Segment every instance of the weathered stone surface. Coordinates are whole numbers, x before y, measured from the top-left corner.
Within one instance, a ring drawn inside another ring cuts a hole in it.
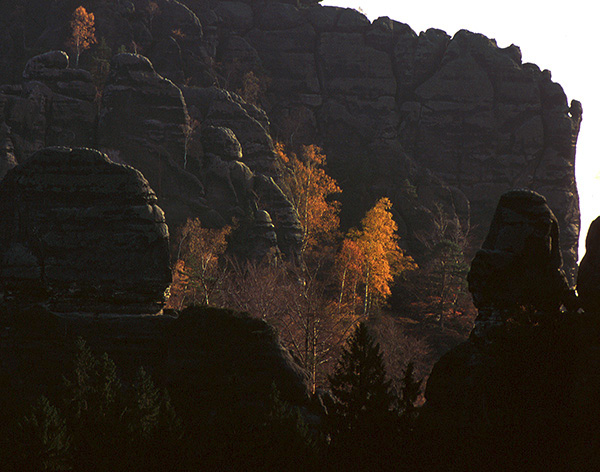
[[[211,154],[220,156],[223,160],[230,161],[240,161],[242,158],[242,149],[240,144],[232,130],[228,128],[221,127],[205,126],[202,131],[202,144],[205,154]]]
[[[161,207],[165,210],[169,224],[181,224],[189,217],[202,216],[213,225],[223,224],[223,220],[217,221],[203,199],[204,189],[198,177],[187,171],[189,154],[187,149],[189,138],[187,132],[189,121],[185,102],[179,88],[170,81],[157,74],[149,60],[142,56],[126,53],[115,56],[111,62],[111,73],[104,89],[98,127],[98,144],[113,160],[130,165],[141,171],[156,191]]]
[[[574,177],[574,153],[581,115],[581,105],[575,101],[569,106],[560,86],[552,82],[550,74],[530,64],[523,64],[518,46],[499,49],[495,42],[482,35],[461,31],[451,38],[441,30],[431,29],[418,35],[407,25],[383,17],[370,24],[364,16],[350,9],[316,6],[304,9],[274,1],[267,9],[279,18],[275,24],[271,21],[256,21],[245,37],[258,54],[272,81],[267,93],[267,111],[275,128],[284,139],[323,144],[332,174],[343,186],[343,220],[353,225],[378,196],[391,195],[395,206],[407,206],[397,186],[397,182],[411,181],[419,195],[421,189],[415,182],[429,169],[447,193],[462,194],[470,203],[469,225],[476,240],[483,241],[486,222],[493,213],[496,201],[508,189],[526,187],[545,195],[557,216],[562,232],[561,247],[568,279],[573,282],[577,258],[578,200]],[[420,224],[412,219],[401,222],[413,242],[417,240],[412,228]],[[457,211],[451,199],[437,201],[450,212]],[[361,168],[359,180],[349,175]],[[265,19],[272,14],[260,11]],[[247,64],[247,71],[256,66]]]
[[[47,148],[35,154],[25,163],[9,171],[0,186],[0,280],[4,291],[24,303],[38,297],[47,302],[51,309],[59,312],[124,313],[155,313],[163,307],[165,292],[171,281],[169,262],[168,231],[162,210],[156,205],[157,199],[144,177],[133,168],[113,163],[104,155],[92,149]]]
[[[229,201],[229,208],[245,209],[252,208],[245,215],[247,222],[243,246],[237,249],[239,253],[252,254],[252,241],[257,241],[256,254],[264,254],[276,251],[270,225],[274,225],[278,250],[290,257],[296,257],[301,246],[302,232],[297,213],[288,199],[276,183],[278,172],[272,140],[269,133],[269,122],[263,112],[234,94],[215,88],[206,89],[186,87],[184,92],[192,118],[203,124],[202,145],[204,151],[202,176],[206,189],[206,198],[213,208],[223,208],[223,203]],[[263,223],[264,211],[269,217],[268,229]]]
[[[96,90],[89,72],[78,69],[70,69],[68,55],[61,51],[52,51],[34,57],[27,62],[23,75],[23,83],[19,86],[4,86],[0,92],[0,118],[7,128],[8,137],[13,144],[16,162],[24,162],[34,152],[46,146],[62,145],[67,146],[91,146],[95,137],[95,132],[97,108],[95,104]]]
[[[411,218],[433,211],[431,205],[440,204],[450,213],[460,212],[451,196],[458,196],[461,208],[466,198],[471,211],[460,218],[476,241],[482,241],[498,197],[511,188],[529,187],[546,197],[559,222],[565,272],[572,283],[576,266],[579,212],[574,175],[575,144],[581,118],[581,105],[574,100],[569,106],[560,85],[552,82],[550,73],[532,64],[523,64],[518,46],[499,49],[492,39],[462,30],[453,37],[433,28],[417,35],[409,26],[385,17],[371,23],[355,10],[287,1],[194,1],[156,0],[157,9],[135,2],[125,4],[97,1],[88,6],[96,14],[98,31],[114,50],[133,41],[154,61],[158,72],[175,80],[204,87],[218,83],[239,91],[241,78],[250,70],[262,79],[263,102],[277,138],[297,144],[320,144],[327,155],[331,173],[343,185],[343,224],[354,225],[379,196],[388,195],[402,211],[400,226],[406,229],[411,251],[418,253],[416,228],[424,224]],[[253,170],[277,178],[272,159],[268,120],[257,111],[224,97],[215,101],[212,96],[211,125],[231,128],[243,147],[244,163]],[[13,28],[0,39],[0,62],[16,55],[26,46],[62,47],[68,31],[58,27],[67,15],[64,5],[53,5],[44,16],[33,7],[22,11],[9,7],[5,17],[25,31],[21,43]],[[11,126],[17,161],[24,142],[33,143],[46,128],[43,119],[30,120],[26,131],[17,133],[19,120],[13,117]],[[407,180],[419,195],[424,189],[442,199],[420,209],[407,210],[412,201],[401,188]],[[38,89],[32,104],[17,107],[32,116],[28,107],[44,108],[46,94]],[[196,213],[212,213],[196,198],[187,208],[197,207]],[[261,125],[264,131],[241,115],[238,105]],[[8,109],[15,113],[13,93],[7,93]],[[199,193],[180,190],[186,185],[176,185],[179,195]],[[39,31],[32,31],[30,18],[35,18]],[[437,192],[430,192],[434,182],[441,187]],[[39,141],[28,148],[40,149]],[[360,178],[351,176],[359,168]],[[277,227],[277,217],[269,210]]]
[[[0,126],[0,180],[3,179],[8,171],[17,165],[17,162],[14,153],[14,147],[10,135],[10,128],[3,122]]]
[[[586,252],[579,266],[577,281],[577,291],[582,306],[586,312],[595,313],[600,313],[600,218],[596,218],[590,225],[586,238]]]

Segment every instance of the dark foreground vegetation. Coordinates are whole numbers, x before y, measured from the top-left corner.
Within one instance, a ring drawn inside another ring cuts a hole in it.
[[[531,326],[522,315],[513,317],[500,351],[487,353],[491,359],[470,374],[475,386],[465,386],[465,361],[473,352],[467,342],[436,365],[428,391],[432,401],[424,407],[416,406],[422,384],[409,363],[396,389],[387,374],[382,353],[365,324],[359,324],[344,347],[332,375],[328,379],[329,392],[320,391],[302,406],[283,400],[276,381],[260,402],[248,395],[248,389],[233,378],[215,378],[218,394],[208,395],[199,388],[200,401],[195,401],[177,385],[160,386],[142,365],[132,373],[130,367],[122,368],[107,355],[94,353],[82,338],[76,340],[70,361],[50,377],[60,380],[56,385],[22,385],[21,390],[7,388],[15,380],[3,379],[0,455],[3,470],[145,471],[150,470],[347,470],[351,471],[410,470],[438,471],[501,470],[594,470],[598,463],[595,447],[600,434],[597,427],[600,410],[590,397],[600,382],[591,365],[581,365],[581,359],[598,363],[590,348],[600,335],[600,327],[594,317],[572,313],[543,325]],[[587,385],[581,385],[582,372],[591,372]],[[489,405],[476,405],[477,398],[487,398]],[[201,317],[202,310],[195,309],[190,313]],[[439,404],[441,394],[449,404]]]

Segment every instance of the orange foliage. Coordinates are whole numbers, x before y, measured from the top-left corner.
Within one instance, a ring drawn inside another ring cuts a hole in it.
[[[72,34],[67,44],[76,54],[76,67],[78,67],[80,54],[85,50],[89,49],[92,45],[97,43],[95,36],[95,18],[92,12],[88,13],[83,6],[79,6],[74,12],[70,24],[72,30]]]
[[[287,155],[282,144],[277,142],[276,151],[281,161],[288,171],[284,179],[287,192],[298,214],[303,230],[303,242],[302,253],[309,252],[317,248],[321,249],[333,243],[339,227],[339,202],[330,200],[331,196],[342,192],[336,181],[325,173],[326,157],[317,145],[303,146],[301,156],[297,157],[294,153]]]
[[[412,258],[404,255],[398,244],[397,225],[393,219],[391,211],[391,201],[384,197],[379,200],[373,208],[369,210],[361,222],[362,230],[351,229],[348,234],[348,238],[356,243],[363,256],[362,273],[362,279],[364,286],[364,312],[367,313],[371,304],[373,297],[377,299],[386,299],[391,293],[390,287],[395,275],[407,270],[411,270],[417,267]]]
[[[183,31],[179,28],[172,30],[172,34],[173,38],[184,39],[185,37],[185,33],[184,35]]]

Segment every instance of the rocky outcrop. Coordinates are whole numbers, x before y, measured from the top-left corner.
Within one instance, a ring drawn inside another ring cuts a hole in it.
[[[258,253],[264,254],[265,243],[274,241],[270,226],[274,226],[278,249],[290,258],[298,254],[302,238],[302,231],[297,213],[292,204],[277,184],[279,172],[270,131],[270,123],[264,112],[253,105],[247,103],[235,94],[213,87],[207,88],[185,87],[183,91],[191,118],[194,122],[202,123],[201,141],[203,153],[198,156],[201,168],[199,175],[207,189],[207,200],[212,201],[212,208],[220,209],[227,200],[225,188],[234,189],[228,199],[235,199],[238,206],[231,207],[240,214],[247,206],[239,205],[245,201],[249,203],[250,212],[246,211],[245,216],[248,230],[244,237],[248,243],[238,248],[238,252],[248,254],[253,252],[250,240],[260,241],[261,249],[257,248]],[[221,190],[210,194],[210,190],[220,181]],[[210,175],[220,175],[217,180]],[[272,252],[273,247],[265,252]]]
[[[590,438],[597,438],[600,410],[592,401],[600,392],[600,378],[597,373],[600,325],[596,312],[580,313],[576,299],[560,269],[560,253],[557,248],[559,232],[556,219],[542,196],[526,189],[506,193],[501,198],[484,245],[474,258],[469,275],[469,288],[480,313],[468,341],[451,350],[436,363],[428,380],[425,396],[427,401],[422,413],[421,426],[424,440],[440,445],[440,457],[458,464],[457,470],[508,470],[526,461],[529,470],[582,468],[593,471],[582,457],[590,458]],[[461,452],[450,452],[459,435],[469,445]]]
[[[203,216],[205,221],[219,217],[206,204],[203,198],[205,190],[197,177],[187,171],[188,161],[187,148],[189,138],[187,134],[189,119],[185,102],[179,88],[170,81],[157,74],[149,60],[139,55],[124,53],[114,57],[111,62],[111,71],[103,92],[98,128],[98,146],[116,162],[125,163],[141,171],[156,191],[157,195],[171,225],[184,222],[189,217]],[[224,224],[223,221],[208,221],[212,225]]]
[[[268,253],[295,255],[299,246],[299,223],[291,204],[279,190],[274,206],[255,192],[254,177],[257,172],[278,178],[268,120],[264,112],[235,95],[213,88],[185,88],[192,107],[192,120],[188,116],[186,103],[180,89],[169,80],[157,74],[149,60],[143,56],[127,53],[114,56],[107,83],[103,91],[99,116],[94,102],[95,88],[87,71],[68,68],[68,56],[62,51],[53,51],[31,59],[26,66],[23,85],[2,87],[0,95],[0,118],[4,117],[0,134],[0,176],[17,163],[24,162],[36,151],[48,145],[93,145],[98,147],[115,162],[131,165],[142,172],[156,192],[169,224],[176,228],[190,218],[200,218],[203,224],[210,227],[220,227],[235,220],[239,222],[240,242],[257,237],[264,242],[272,241]],[[257,236],[256,231],[264,226],[254,220],[258,211],[275,212],[272,218],[285,247],[280,247],[269,230]],[[234,250],[255,257],[265,252],[265,248],[254,251],[246,244]]]
[[[558,222],[543,196],[529,190],[513,190],[502,195],[492,221],[488,234],[481,248],[474,257],[468,277],[469,289],[472,294],[475,306],[480,310],[480,315],[476,324],[491,321],[482,319],[489,315],[493,317],[505,311],[511,313],[521,307],[552,313],[558,311],[563,303],[574,309],[574,295],[569,289],[562,267],[562,260],[560,250]]]
[[[577,278],[577,291],[581,305],[586,312],[595,313],[600,313],[600,218],[596,218],[590,225],[586,238],[586,252],[580,263]]]
[[[552,81],[550,72],[522,62],[519,49],[514,45],[503,49],[482,35],[460,30],[453,38],[434,28],[417,35],[409,26],[383,16],[371,23],[360,13],[350,9],[281,1],[217,1],[207,2],[164,0],[117,3],[93,0],[86,6],[96,14],[98,37],[105,37],[113,52],[121,46],[142,52],[153,61],[158,73],[179,83],[202,87],[213,109],[195,103],[208,125],[232,129],[243,148],[244,162],[251,170],[276,179],[270,134],[293,145],[319,144],[328,156],[328,171],[342,184],[343,225],[353,226],[382,194],[392,199],[404,243],[417,255],[440,207],[452,217],[457,214],[465,231],[468,227],[475,241],[482,241],[497,200],[507,189],[527,187],[545,196],[559,222],[565,272],[570,283],[574,282],[579,226],[578,199],[574,176],[575,147],[581,118],[581,106],[576,100],[568,104],[562,88]],[[23,51],[22,43],[48,48],[63,47],[67,34],[67,5],[56,4],[43,16],[28,1],[24,11],[5,7],[13,26],[0,36],[0,62]],[[218,211],[212,213],[200,196],[197,182],[181,183],[189,177],[176,176],[170,191],[174,197],[185,195],[186,202],[171,206],[164,204],[168,218],[181,220],[190,215],[199,215],[215,226],[228,220]],[[270,120],[256,108],[223,91],[206,87],[216,84],[242,92],[248,72],[259,78],[258,94]],[[29,137],[40,140],[46,124],[29,119]],[[154,182],[155,169],[147,176],[162,199],[163,189]],[[188,108],[192,112],[192,91],[184,90]],[[29,18],[36,18],[39,31],[32,31]],[[13,139],[18,158],[21,144]],[[169,159],[180,162],[181,151]],[[91,54],[85,53],[81,61],[91,61]],[[4,95],[17,93],[9,86]],[[271,213],[276,228],[280,219]],[[18,36],[19,26],[26,34]]]
[[[75,340],[81,336],[97,355],[105,353],[116,362],[121,379],[130,383],[140,366],[144,367],[157,385],[168,390],[177,412],[184,419],[188,433],[197,434],[215,420],[226,421],[229,416],[219,417],[234,411],[249,417],[267,403],[275,384],[282,399],[294,405],[306,407],[310,397],[306,375],[282,346],[274,329],[263,320],[227,310],[204,307],[189,308],[176,315],[113,317],[89,317],[58,315],[38,305],[24,309],[20,306],[0,307],[0,325],[3,335],[0,341],[0,355],[3,361],[0,365],[0,393],[3,399],[18,392],[25,398],[35,399],[41,392],[60,403],[60,390],[64,377],[71,375],[74,356]]]
[[[25,163],[9,171],[0,185],[0,282],[6,295],[23,303],[39,300],[46,302],[51,310],[59,312],[113,313],[155,313],[161,310],[165,300],[165,292],[171,281],[167,228],[162,210],[157,206],[157,198],[144,177],[133,168],[113,163],[104,155],[92,149],[47,148],[35,154]]]
[[[21,85],[0,87],[0,121],[14,149],[14,156],[18,162],[23,162],[36,151],[46,146],[90,146],[94,143],[97,114],[95,101],[96,90],[89,72],[79,69],[69,69],[69,57],[63,51],[51,51],[28,60],[23,73],[23,81]]]

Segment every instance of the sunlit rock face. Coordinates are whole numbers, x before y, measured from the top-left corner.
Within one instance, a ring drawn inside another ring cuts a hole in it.
[[[46,301],[52,310],[59,312],[112,313],[155,313],[161,310],[165,300],[165,292],[171,281],[168,242],[168,230],[154,193],[141,173],[130,167],[116,164],[99,152],[91,149],[47,148],[33,155],[27,162],[9,171],[0,185],[0,282],[7,296],[23,301]]]

